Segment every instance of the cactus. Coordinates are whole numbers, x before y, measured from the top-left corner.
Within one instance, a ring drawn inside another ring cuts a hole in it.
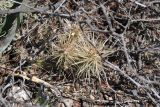
[[[103,72],[104,74],[104,68],[101,55],[105,53],[104,47],[105,41],[99,38],[94,36],[94,33],[87,33],[87,35],[83,35],[83,33],[78,25],[74,24],[72,24],[67,21],[68,26],[69,26],[65,33],[58,35],[56,42],[52,44],[53,48],[53,55],[55,60],[56,58],[57,62],[57,66],[58,68],[62,68],[63,70],[70,69],[74,69],[78,77],[85,77],[89,79],[89,81],[92,75],[100,80],[101,80],[100,77]]]

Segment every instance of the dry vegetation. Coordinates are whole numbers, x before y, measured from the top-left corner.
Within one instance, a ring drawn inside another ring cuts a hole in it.
[[[132,107],[160,107],[160,1],[152,0],[143,0],[139,1],[133,0],[0,0],[0,54],[2,54],[0,57],[0,107],[30,107],[34,106],[41,107],[119,107],[123,106]]]

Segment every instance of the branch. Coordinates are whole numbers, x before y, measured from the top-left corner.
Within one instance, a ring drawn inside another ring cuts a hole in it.
[[[50,12],[49,9],[50,9],[49,6],[42,7],[36,8],[30,6],[25,4],[22,4],[25,6],[18,7],[20,8],[5,10],[0,10],[0,15],[8,14],[17,13],[32,13],[37,12],[52,16],[53,17],[59,17],[71,19],[72,18],[76,15],[74,14],[70,14],[72,15],[67,14],[57,13]]]

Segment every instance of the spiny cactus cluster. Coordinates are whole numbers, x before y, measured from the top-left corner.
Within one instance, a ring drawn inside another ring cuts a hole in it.
[[[0,10],[3,10],[8,9],[13,5],[12,2],[11,2],[8,0],[1,0],[0,3]]]
[[[83,32],[78,25],[79,24],[73,24],[68,21],[66,21],[67,23],[67,30],[62,34],[58,35],[56,42],[52,45],[54,59],[58,60],[57,61],[57,66],[58,68],[62,68],[64,70],[68,69],[70,70],[74,70],[76,73],[78,77],[85,77],[89,79],[90,81],[91,77],[91,76],[95,77],[100,80],[101,80],[101,75],[104,74],[104,70],[102,54],[105,54],[106,52],[105,48],[104,50],[105,42],[102,38],[101,38],[96,35],[96,37],[93,32]]]

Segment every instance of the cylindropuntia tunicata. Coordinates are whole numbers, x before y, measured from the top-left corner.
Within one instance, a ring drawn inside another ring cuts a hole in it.
[[[105,48],[104,50],[105,43],[106,42],[102,39],[94,36],[94,33],[88,33],[87,31],[85,35],[82,35],[86,32],[82,32],[78,24],[72,24],[67,21],[67,23],[69,27],[68,28],[64,27],[67,29],[66,32],[60,35],[58,35],[57,39],[53,45],[53,55],[56,60],[57,58],[57,66],[60,68],[66,69],[70,69],[74,68],[75,70],[75,71],[79,77],[84,76],[90,79],[92,75],[100,80],[101,80],[101,74],[105,73],[104,72],[103,59],[100,55],[106,52]]]

